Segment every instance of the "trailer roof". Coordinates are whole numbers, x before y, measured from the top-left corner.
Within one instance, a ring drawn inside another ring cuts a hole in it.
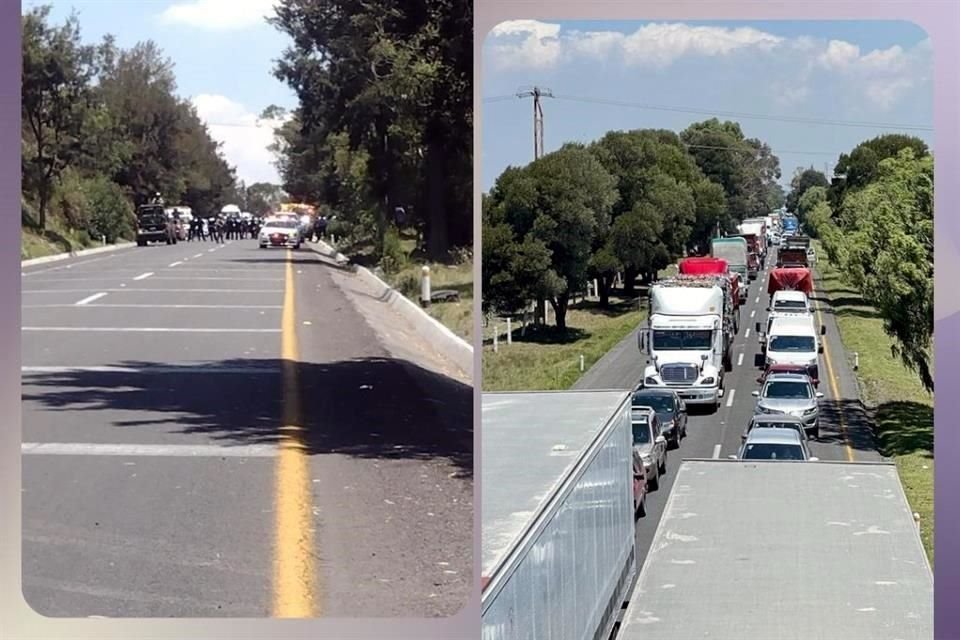
[[[933,576],[893,463],[731,461],[719,459],[682,462],[617,640],[719,638],[796,640],[854,638],[889,640],[933,637]]]
[[[538,516],[583,452],[630,401],[633,391],[591,391],[484,393],[482,399],[481,459],[482,515],[482,575],[488,577],[527,528]]]

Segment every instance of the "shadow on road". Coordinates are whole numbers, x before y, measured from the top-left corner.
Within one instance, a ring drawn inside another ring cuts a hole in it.
[[[336,453],[364,458],[395,459],[449,459],[464,477],[473,477],[473,388],[403,360],[384,358],[367,358],[321,364],[297,363],[290,365],[300,390],[300,423],[304,428],[303,443],[309,454]],[[123,412],[104,414],[114,427],[129,429],[165,426],[174,433],[201,434],[232,445],[279,443],[284,412],[283,360],[234,359],[195,366],[172,367],[153,363],[121,362],[113,366],[137,369],[133,372],[79,371],[23,374],[23,402],[35,402],[48,411],[93,412],[104,411]]]
[[[859,399],[831,399],[823,398],[820,403],[821,432],[820,437],[821,442],[837,444],[842,445],[848,443],[852,449],[860,451],[868,451],[875,452],[877,448],[874,436],[873,425],[869,411]],[[843,422],[839,419],[843,415]]]

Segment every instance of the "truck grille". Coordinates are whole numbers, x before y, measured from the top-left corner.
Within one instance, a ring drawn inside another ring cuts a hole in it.
[[[693,384],[698,378],[699,368],[693,365],[685,364],[676,364],[672,365],[663,365],[660,370],[661,377],[666,384]]]

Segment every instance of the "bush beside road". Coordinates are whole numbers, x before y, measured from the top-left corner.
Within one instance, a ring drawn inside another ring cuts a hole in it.
[[[924,390],[916,374],[905,367],[900,360],[891,355],[892,339],[883,331],[883,322],[874,309],[864,303],[859,294],[845,282],[816,242],[822,291],[826,294],[834,311],[846,352],[859,354],[859,370],[855,372],[863,401],[874,420],[880,454],[895,460],[910,505],[920,516],[921,536],[930,561],[934,558],[933,486],[934,478],[933,433],[933,396]]]

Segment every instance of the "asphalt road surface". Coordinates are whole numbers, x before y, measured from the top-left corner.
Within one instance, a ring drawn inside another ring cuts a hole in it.
[[[134,248],[25,269],[22,276],[23,590],[27,602],[43,616],[170,617],[427,617],[455,615],[468,598],[473,581],[472,394],[469,377],[434,352],[402,318],[375,297],[351,271],[309,248],[260,250],[250,238],[222,244],[195,242]]]
[[[709,414],[690,405],[687,433],[679,448],[668,452],[667,474],[660,479],[660,488],[647,496],[645,517],[637,522],[637,544],[638,574],[651,544],[674,481],[676,467],[683,459],[726,457],[738,453],[743,431],[752,415],[756,400],[751,393],[760,388],[757,379],[761,372],[755,361],[760,351],[755,325],[757,321],[765,321],[769,297],[766,286],[769,268],[750,284],[748,301],[741,309],[740,329],[734,343],[733,370],[726,373],[723,403],[717,412]],[[809,444],[813,455],[821,459],[855,461],[880,460],[864,409],[859,399],[851,355],[844,350],[834,315],[825,296],[816,290],[813,299],[821,324],[826,325],[825,346],[820,365],[821,416],[820,439]],[[634,389],[641,380],[647,357],[638,350],[638,328],[603,357],[573,387],[579,389]]]

